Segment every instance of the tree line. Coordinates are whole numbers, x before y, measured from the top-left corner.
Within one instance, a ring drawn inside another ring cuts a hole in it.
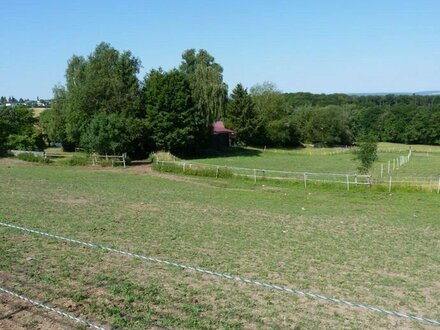
[[[180,66],[171,70],[151,69],[142,80],[137,79],[142,62],[128,51],[120,52],[106,43],[101,43],[87,58],[75,55],[69,60],[66,72],[66,85],[54,87],[54,97],[51,110],[44,112],[41,116],[41,124],[50,141],[60,141],[66,150],[77,148],[104,153],[116,153],[127,152],[132,155],[141,157],[151,150],[163,149],[180,154],[189,154],[196,153],[208,144],[212,122],[223,116],[227,100],[227,86],[223,81],[222,68],[209,53],[204,50],[189,49],[184,52]]]
[[[372,96],[357,96],[341,94],[282,93],[273,83],[266,82],[247,88],[239,83],[228,96],[228,87],[223,80],[223,67],[205,50],[190,49],[183,52],[179,67],[166,71],[160,68],[150,70],[142,79],[138,78],[142,62],[129,51],[120,52],[107,43],[100,43],[88,57],[73,55],[68,62],[65,85],[54,86],[52,106],[41,114],[37,125],[36,120],[25,107],[9,108],[0,108],[0,151],[9,148],[41,148],[43,142],[60,141],[66,151],[80,148],[101,153],[118,154],[126,151],[133,157],[143,157],[152,150],[167,150],[177,154],[197,154],[210,147],[213,121],[223,120],[227,127],[236,131],[236,144],[263,147],[297,147],[307,143],[329,146],[342,145],[351,145],[364,136],[372,136],[383,141],[409,143],[440,144],[440,96],[398,95]]]

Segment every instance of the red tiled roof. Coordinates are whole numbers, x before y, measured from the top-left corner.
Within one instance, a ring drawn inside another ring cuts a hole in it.
[[[213,125],[213,133],[233,133],[233,130],[232,130],[225,128],[224,123],[221,121],[215,121]]]

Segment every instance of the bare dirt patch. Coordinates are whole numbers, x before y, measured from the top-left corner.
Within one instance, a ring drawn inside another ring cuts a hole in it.
[[[62,318],[53,313],[47,312],[30,304],[13,297],[0,293],[0,328],[4,330],[19,330],[24,329],[47,330],[78,329],[77,326]]]
[[[137,211],[145,211],[154,212],[158,212],[162,209],[160,207],[152,204],[141,203],[139,204],[134,204],[127,206],[131,209]]]
[[[14,158],[0,158],[0,164],[3,165],[18,165],[29,164],[29,162],[27,162]]]

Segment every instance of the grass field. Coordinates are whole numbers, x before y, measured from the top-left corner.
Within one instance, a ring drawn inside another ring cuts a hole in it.
[[[303,189],[266,184],[257,185],[244,181],[175,176],[154,173],[136,174],[130,170],[78,168],[30,164],[9,160],[0,160],[0,221],[107,245],[129,251],[314,292],[440,320],[440,241],[439,198],[437,194],[398,192],[391,194],[362,189],[348,192],[329,187]],[[0,275],[2,286],[63,309],[107,327],[136,329],[155,328],[234,329],[387,328],[431,329],[428,325],[252,286],[240,284],[210,276],[133,259],[0,227]],[[32,314],[18,321],[23,328],[42,326],[47,318]],[[0,294],[0,305],[8,299]]]
[[[299,172],[319,172],[348,174],[357,172],[358,163],[353,152],[347,149],[339,148],[307,148],[289,150],[238,148],[234,148],[220,155],[196,159],[187,159],[188,162],[236,167]],[[440,147],[434,146],[417,145],[411,146],[412,152],[412,157],[409,163],[406,164],[397,170],[392,171],[391,175],[396,178],[417,177],[432,177],[436,183],[440,174]],[[408,154],[410,146],[400,144],[384,143],[380,143],[378,149],[378,159],[375,164],[372,171],[373,176],[376,180],[380,178],[381,164],[384,164],[384,177],[388,177],[387,170],[388,160],[392,160]]]

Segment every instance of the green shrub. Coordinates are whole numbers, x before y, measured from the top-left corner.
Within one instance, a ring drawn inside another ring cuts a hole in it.
[[[30,162],[47,163],[51,163],[51,161],[50,159],[39,156],[35,156],[34,154],[28,153],[18,154],[17,158],[21,160]]]
[[[85,156],[80,156],[74,155],[74,156],[63,159],[58,162],[61,163],[61,164],[71,166],[83,166],[91,164],[91,162],[89,158]]]
[[[154,163],[153,166],[154,169],[162,172],[190,175],[196,176],[226,178],[231,178],[234,174],[228,169],[223,167],[215,168],[206,168],[194,167],[190,168],[186,166],[184,171],[183,163],[164,163],[158,162],[160,163]]]

